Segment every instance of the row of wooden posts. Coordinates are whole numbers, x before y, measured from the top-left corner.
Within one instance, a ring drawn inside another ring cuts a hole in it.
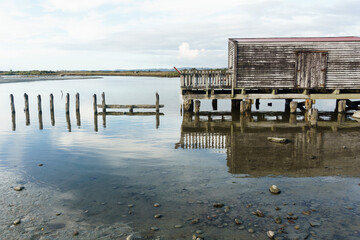
[[[97,97],[95,93],[93,96],[94,122],[94,130],[98,132],[98,115],[102,115],[103,119],[103,127],[106,128],[106,115],[141,115],[143,116],[148,115],[156,115],[156,128],[158,128],[160,124],[159,116],[164,114],[159,112],[159,109],[165,106],[159,104],[159,95],[160,94],[156,93],[156,100],[155,105],[112,105],[106,104],[105,99],[105,94],[103,91],[102,96],[102,104],[97,106]],[[68,92],[66,95],[65,109],[67,125],[68,125],[68,130],[71,131],[70,112],[70,95]],[[75,106],[76,112],[77,126],[81,127],[80,112],[80,94],[76,92],[75,99]],[[24,109],[26,120],[26,126],[30,125],[29,100],[28,94],[24,93],[24,99],[25,105]],[[15,114],[16,114],[14,98],[13,94],[10,94],[10,102],[12,117],[12,128],[15,132],[16,127]],[[37,98],[38,106],[39,128],[43,130],[42,111],[42,102],[41,95],[38,95]],[[53,94],[50,94],[50,105],[51,125],[55,126],[54,99]],[[157,112],[140,112],[134,113],[133,110],[135,108],[155,108]],[[106,108],[129,108],[129,112],[107,112]],[[98,107],[102,108],[102,112],[98,112]]]
[[[291,114],[295,114],[298,108],[305,112],[307,119],[311,125],[316,125],[318,118],[318,109],[313,108],[314,100],[306,99],[305,102],[300,102],[292,101],[292,99],[285,99],[285,107]],[[239,111],[241,115],[251,111],[252,105],[254,100],[250,99],[241,100],[237,99],[233,99],[231,103],[232,103],[232,111]],[[185,100],[182,106],[183,112],[192,112],[196,114],[194,115],[199,115],[200,111],[200,107],[201,103],[200,100],[195,100],[189,99],[191,100]],[[350,100],[337,100],[336,105],[336,111],[339,113],[345,113],[347,109],[346,106],[351,104]],[[212,104],[213,110],[217,110],[217,99],[213,99]],[[259,103],[259,99],[255,99],[255,104],[258,109]],[[358,102],[353,102],[353,104],[357,106]]]

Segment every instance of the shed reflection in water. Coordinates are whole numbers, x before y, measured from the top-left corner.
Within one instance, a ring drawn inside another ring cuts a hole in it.
[[[253,176],[282,175],[293,177],[306,177],[342,175],[349,176],[359,176],[360,164],[356,157],[360,152],[360,147],[357,143],[360,123],[343,114],[324,112],[319,113],[320,119],[316,127],[310,127],[301,115],[297,115],[280,112],[266,113],[260,112],[244,115],[233,114],[224,112],[222,113],[202,113],[198,116],[185,113],[183,118],[180,141],[175,146],[176,148],[193,149],[226,149],[228,172],[234,174],[249,174]],[[291,141],[287,144],[276,144],[267,141],[268,136],[277,137],[285,137]]]

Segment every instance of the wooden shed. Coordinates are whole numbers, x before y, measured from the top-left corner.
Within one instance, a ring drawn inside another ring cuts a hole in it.
[[[230,38],[228,44],[228,69],[232,73],[233,79],[232,83],[234,88],[255,89],[265,89],[269,88],[286,89],[309,89],[313,90],[360,89],[360,37],[325,37],[323,38]]]

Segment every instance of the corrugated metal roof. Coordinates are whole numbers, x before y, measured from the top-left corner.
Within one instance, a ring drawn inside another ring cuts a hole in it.
[[[281,38],[230,38],[230,40],[234,40],[238,42],[355,42],[360,41],[360,37],[350,36],[348,37],[301,37]]]

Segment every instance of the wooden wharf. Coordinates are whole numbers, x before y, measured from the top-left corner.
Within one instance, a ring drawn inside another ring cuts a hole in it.
[[[285,99],[287,105],[298,99],[305,99],[305,110],[310,110],[318,99],[337,99],[336,111],[343,112],[353,109],[358,110],[360,102],[351,100],[360,99],[360,37],[336,37],[334,38],[254,38],[250,39],[236,38],[229,39],[228,46],[228,69],[220,70],[182,70],[180,77],[180,84],[183,101],[183,110],[197,113],[200,109],[200,100],[212,100],[213,109],[217,111],[217,99],[229,99],[233,110],[244,113],[251,110],[251,104],[260,104],[260,99]],[[297,109],[296,103],[292,103],[292,109]]]

